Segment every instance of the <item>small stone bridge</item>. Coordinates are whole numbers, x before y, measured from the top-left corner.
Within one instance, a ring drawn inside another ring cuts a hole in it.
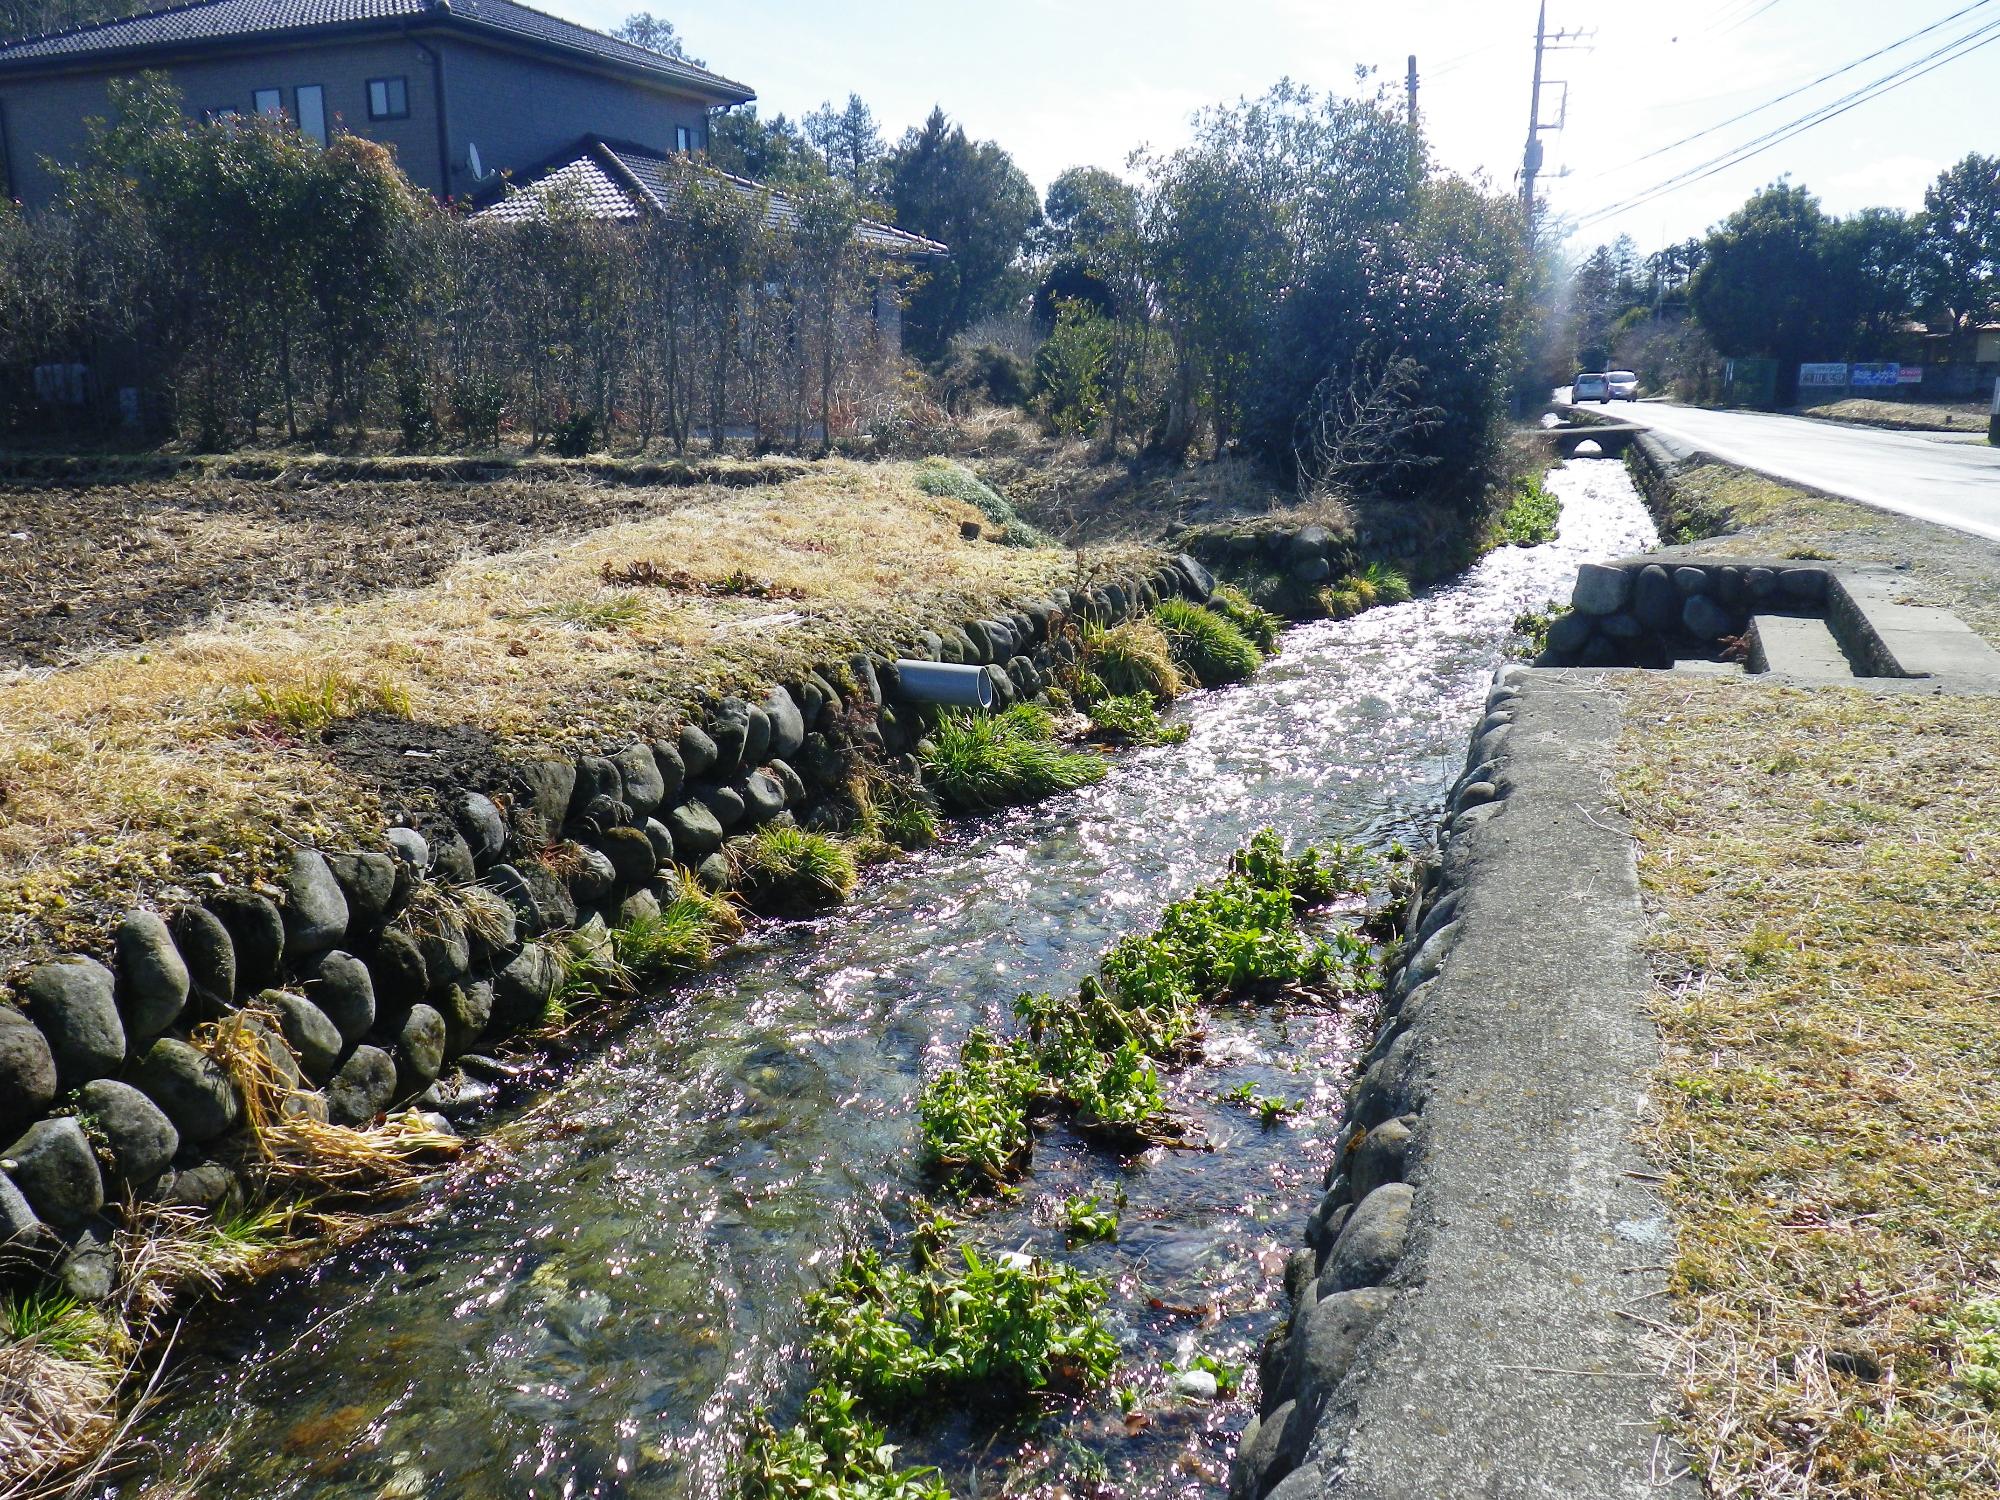
[[[1562,425],[1540,429],[1542,433],[1562,459],[1571,458],[1583,442],[1595,442],[1606,457],[1622,456],[1633,439],[1650,429],[1643,424],[1606,418],[1579,422],[1575,419],[1582,414],[1578,408],[1560,406],[1554,409],[1565,419]]]

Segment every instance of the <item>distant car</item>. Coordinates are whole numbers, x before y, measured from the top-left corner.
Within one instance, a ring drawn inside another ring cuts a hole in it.
[[[1638,400],[1638,378],[1634,372],[1622,370],[1613,370],[1608,373],[1609,394],[1606,400],[1623,400],[1634,402]]]
[[[1572,385],[1572,403],[1578,403],[1593,400],[1608,404],[1611,399],[1609,377],[1603,373],[1584,373],[1576,376]]]

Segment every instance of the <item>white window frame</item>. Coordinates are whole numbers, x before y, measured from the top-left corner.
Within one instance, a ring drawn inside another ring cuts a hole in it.
[[[298,85],[294,90],[297,123],[302,133],[323,147],[329,144],[330,136],[326,111],[324,86],[316,84]]]

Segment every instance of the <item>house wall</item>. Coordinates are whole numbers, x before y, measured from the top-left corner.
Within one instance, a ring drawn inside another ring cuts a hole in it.
[[[198,58],[162,65],[192,115],[225,108],[250,114],[255,89],[281,88],[287,113],[296,113],[295,90],[300,84],[324,87],[330,129],[347,131],[392,148],[403,171],[429,191],[442,191],[431,61],[422,47],[405,38],[274,48],[252,54]],[[109,116],[108,87],[113,79],[133,76],[125,71],[0,79],[0,119],[4,120],[10,193],[30,209],[45,206],[57,189],[44,159],[74,165],[85,151],[87,119]],[[372,121],[367,116],[367,83],[371,78],[405,77],[410,108],[407,119]]]
[[[163,65],[191,115],[229,108],[250,114],[255,89],[280,88],[287,113],[296,118],[295,89],[302,84],[324,87],[329,126],[393,148],[400,168],[418,185],[437,194],[465,194],[474,188],[466,148],[477,144],[485,167],[523,174],[590,133],[668,152],[676,148],[676,126],[704,133],[707,109],[700,99],[573,67],[535,55],[432,33],[421,41],[401,38],[282,47],[221,57],[200,57]],[[97,72],[0,80],[0,133],[4,133],[9,193],[31,209],[45,206],[57,189],[45,160],[74,165],[86,149],[86,120],[109,116],[109,82],[130,72]],[[410,107],[407,119],[374,121],[368,118],[367,83],[371,78],[404,77]],[[432,50],[441,59],[449,173],[441,170]]]
[[[706,129],[706,108],[701,100],[452,36],[438,43],[445,57],[446,99],[453,161],[450,192],[461,195],[474,187],[467,163],[467,145],[476,145],[486,168],[511,170],[517,177],[575,146],[586,133],[670,153],[676,146],[676,126],[687,126],[699,134]]]

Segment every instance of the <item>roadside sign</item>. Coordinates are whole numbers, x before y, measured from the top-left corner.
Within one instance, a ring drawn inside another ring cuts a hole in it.
[[[1844,363],[1806,363],[1801,365],[1798,384],[1802,388],[1824,389],[1833,388],[1845,388],[1848,384],[1849,366]]]
[[[1923,365],[1902,365],[1899,370],[1898,381],[1899,385],[1920,385],[1923,380]]]
[[[1850,385],[1856,388],[1891,388],[1901,383],[1901,368],[1898,363],[1856,363],[1851,366]]]

